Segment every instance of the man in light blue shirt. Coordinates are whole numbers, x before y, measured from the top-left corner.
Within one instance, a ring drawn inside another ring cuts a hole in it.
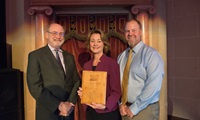
[[[158,102],[159,100],[161,87],[164,74],[164,64],[162,59],[159,53],[153,48],[144,44],[142,40],[141,41],[142,35],[142,28],[141,23],[137,20],[132,19],[127,22],[125,26],[125,36],[129,47],[118,56],[118,62],[120,66],[120,70],[121,84],[124,72],[125,65],[128,57],[128,53],[131,48],[133,50],[132,55],[132,59],[130,67],[130,72],[128,77],[127,96],[127,100],[126,104],[120,104],[120,113],[122,116],[122,120],[158,120],[159,118],[159,106]]]

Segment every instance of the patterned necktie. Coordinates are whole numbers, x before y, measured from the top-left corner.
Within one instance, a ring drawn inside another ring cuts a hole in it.
[[[127,95],[128,87],[127,89],[128,83],[129,74],[130,70],[130,66],[132,57],[132,51],[134,50],[130,49],[129,52],[128,58],[125,66],[124,71],[122,82],[122,96],[121,101],[122,99],[122,104],[125,105],[127,101]]]
[[[64,71],[62,64],[61,59],[60,61],[59,52],[58,54],[59,50],[56,49],[55,51],[56,53],[56,60],[57,60],[59,64],[62,68]]]

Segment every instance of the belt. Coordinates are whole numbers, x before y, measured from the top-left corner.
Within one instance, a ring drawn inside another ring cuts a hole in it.
[[[130,106],[134,103],[128,102],[126,102],[127,107],[128,106]],[[148,105],[157,104],[158,102],[158,101],[150,104]]]
[[[127,107],[128,106],[130,106],[134,103],[128,102],[126,102]]]

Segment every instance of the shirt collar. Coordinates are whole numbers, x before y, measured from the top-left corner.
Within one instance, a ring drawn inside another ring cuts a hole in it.
[[[137,53],[140,49],[140,47],[141,49],[144,44],[143,41],[140,41],[132,50],[135,52],[133,53]]]
[[[51,47],[48,43],[48,47],[49,47],[51,51],[55,51],[55,48]],[[59,48],[58,50],[59,52],[63,52],[62,49]]]

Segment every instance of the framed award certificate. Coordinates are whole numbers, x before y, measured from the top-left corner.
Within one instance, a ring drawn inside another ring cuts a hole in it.
[[[81,103],[84,104],[88,104],[92,103],[103,104],[105,105],[106,97],[106,92],[107,76],[107,72],[103,71],[91,71],[83,70],[82,75],[82,94]]]

